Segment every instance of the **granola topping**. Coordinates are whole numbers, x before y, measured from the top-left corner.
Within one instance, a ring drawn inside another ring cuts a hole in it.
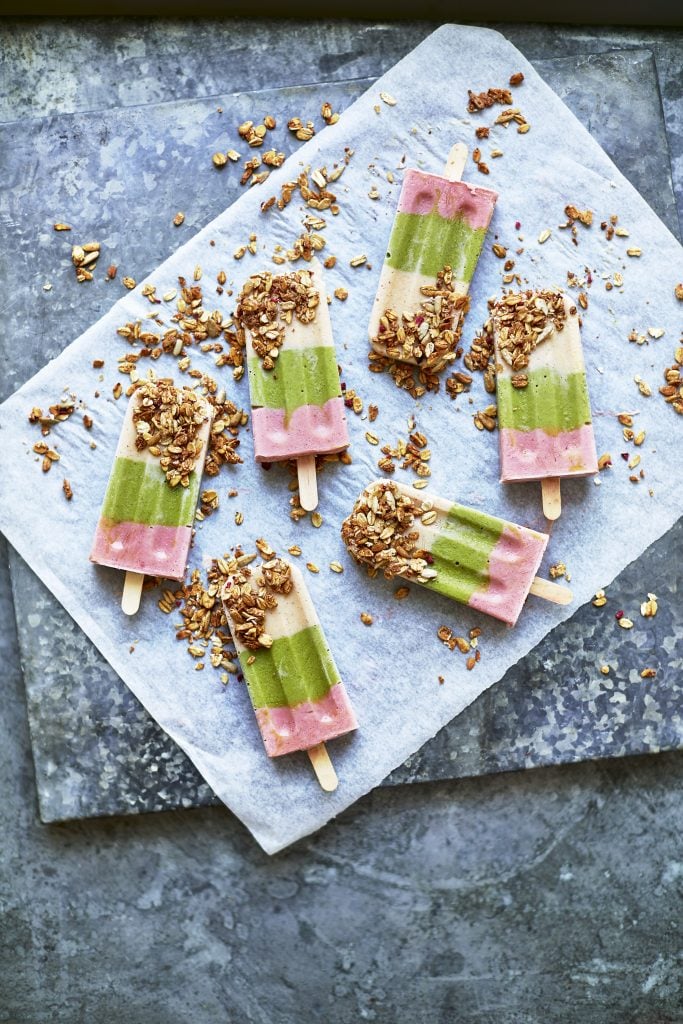
[[[320,296],[313,282],[311,272],[303,269],[277,276],[267,272],[255,274],[246,281],[240,294],[235,315],[235,321],[243,340],[247,329],[250,333],[252,347],[261,360],[264,370],[272,370],[283,343],[285,326],[291,324],[294,318],[305,324],[312,323],[316,317]]]
[[[277,594],[290,594],[293,588],[290,566],[280,558],[272,557],[262,563],[256,573],[246,566],[236,570],[226,582],[222,592],[223,599],[228,609],[236,638],[247,648],[253,650],[271,647],[273,642],[266,630],[267,612],[277,607]]]
[[[423,369],[436,372],[455,359],[462,328],[462,321],[469,307],[469,298],[454,292],[452,267],[446,265],[437,276],[435,285],[423,286],[420,290],[424,298],[418,310],[412,313],[400,313],[388,308],[380,319],[379,330],[373,341],[385,349],[387,358],[403,361],[410,360]]]
[[[419,533],[412,528],[417,516],[423,519],[433,511],[431,501],[418,501],[400,492],[398,487],[391,481],[384,481],[372,489],[372,493],[364,492],[357,501],[350,516],[343,522],[341,534],[343,540],[354,559],[365,566],[370,576],[374,576],[381,570],[387,580],[397,576],[422,583],[428,583],[436,577],[436,570],[431,567],[431,556],[417,547]]]
[[[530,353],[540,344],[554,333],[562,330],[566,319],[566,314],[563,297],[559,292],[546,291],[536,292],[528,290],[526,292],[507,295],[493,305],[491,313],[492,323],[498,337],[498,350],[501,357],[516,371],[522,370],[528,365]]]
[[[135,444],[138,450],[148,450],[153,456],[158,457],[170,487],[189,486],[191,472],[201,455],[203,443],[199,435],[200,429],[207,419],[207,406],[198,394],[188,387],[176,388],[168,377],[154,381],[141,382],[134,389],[140,400],[133,414],[133,421],[137,434]]]

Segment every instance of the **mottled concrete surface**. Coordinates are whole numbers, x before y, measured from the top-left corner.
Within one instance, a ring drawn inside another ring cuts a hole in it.
[[[0,784],[6,800],[0,847],[0,1024],[166,1024],[171,1021],[283,1024],[301,1021],[473,1024],[680,1024],[683,1020],[683,941],[679,932],[683,891],[683,755],[672,753],[377,790],[313,838],[270,860],[222,807],[48,826],[40,826],[4,546],[0,586],[4,627],[0,639],[5,699],[0,727]],[[5,60],[0,76],[5,120],[234,91],[266,84],[258,68],[268,61],[268,86],[378,75],[433,28],[425,24],[385,26],[157,23],[90,20],[79,22],[6,22],[0,26]],[[681,37],[671,33],[509,26],[504,31],[532,60],[629,47],[653,52],[667,121],[673,180],[681,211]],[[651,571],[666,572],[668,550],[639,564],[645,583]],[[674,563],[669,562],[672,596],[677,595]],[[653,625],[652,653],[661,657]]]

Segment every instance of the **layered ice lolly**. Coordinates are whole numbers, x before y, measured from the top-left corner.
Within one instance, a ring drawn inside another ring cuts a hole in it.
[[[387,579],[399,576],[514,626],[530,591],[559,603],[568,603],[572,595],[568,589],[538,578],[536,574],[549,540],[547,535],[438,497],[425,498],[423,493],[409,486],[382,480],[370,484],[357,500],[352,513],[342,524],[342,538],[353,557],[374,575],[381,570]]]
[[[207,451],[211,424],[211,405],[189,387],[176,388],[169,379],[140,383],[129,400],[90,555],[91,561],[138,575],[140,585],[145,574],[180,580],[185,572],[202,472]]]
[[[356,718],[300,571],[285,560],[273,557],[252,572],[248,567],[237,570],[229,576],[222,593],[224,607],[266,751],[271,758],[301,750],[307,750],[316,770],[321,744],[358,728]]]
[[[257,463],[294,459],[298,462],[300,484],[315,485],[315,456],[339,452],[348,447],[349,439],[325,288],[321,268],[317,260],[312,260],[307,268],[280,275],[263,272],[250,277],[242,289],[234,318],[246,335],[255,457]],[[301,486],[302,507],[309,508],[309,504]]]
[[[501,482],[542,481],[544,489],[544,508],[551,519],[559,515],[559,482],[555,486],[555,507],[546,508],[549,482],[572,476],[586,476],[597,472],[597,458],[577,309],[569,297],[558,291],[510,293],[494,304],[490,313],[495,346]]]
[[[468,308],[467,294],[481,251],[498,196],[495,191],[458,181],[467,151],[461,143],[451,151],[445,177],[413,169],[406,170],[370,321],[369,334],[372,347],[376,353],[396,361],[419,365],[436,370],[454,358],[460,332],[460,320]]]

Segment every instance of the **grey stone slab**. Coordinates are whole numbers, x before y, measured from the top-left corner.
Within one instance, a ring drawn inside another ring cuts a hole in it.
[[[73,280],[69,235],[55,235],[50,228],[55,217],[91,227],[105,246],[102,263],[125,261],[119,274],[145,275],[189,233],[203,225],[241,192],[235,169],[217,173],[209,164],[212,151],[238,142],[234,127],[256,111],[315,116],[322,92],[341,110],[368,84],[363,81],[315,86],[70,115],[0,127],[0,142],[11,155],[12,185],[4,200],[10,237],[4,252],[21,254],[6,266],[12,289],[21,295],[23,266],[33,260],[33,288],[49,278],[52,292],[38,291],[38,331],[31,332],[10,365],[21,380],[29,376],[119,294],[119,282],[95,281],[79,288]],[[641,560],[635,577],[626,572],[614,587],[614,600],[632,608],[643,598],[642,572],[664,605],[656,622],[667,653],[656,664],[659,676],[645,686],[638,673],[644,655],[607,623],[612,676],[603,679],[596,669],[605,622],[589,607],[581,611],[386,781],[390,784],[456,777],[582,759],[679,747],[683,739],[676,704],[681,692],[671,681],[680,626],[666,576],[667,557],[681,550],[681,530],[674,531]],[[155,724],[44,587],[18,558],[13,558],[13,575],[41,811],[44,821],[214,803],[215,798],[184,755]],[[634,50],[537,62],[539,69],[639,188],[650,191],[661,214],[676,229],[676,214],[667,166],[635,162],[619,122],[604,115],[620,101],[620,89],[639,94],[632,115],[635,135],[649,125],[652,136],[667,145],[653,62],[650,51]],[[10,331],[26,336],[22,302],[17,304]],[[293,143],[282,122],[273,140],[288,152]],[[184,209],[187,220],[180,231],[170,223],[176,208]],[[55,275],[55,253],[64,252]],[[623,711],[636,705],[636,717]]]

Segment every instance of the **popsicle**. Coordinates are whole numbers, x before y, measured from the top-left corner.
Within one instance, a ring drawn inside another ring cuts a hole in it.
[[[89,559],[98,564],[124,570],[126,574],[122,606],[127,615],[138,610],[144,574],[179,580],[184,576],[202,473],[208,445],[212,414],[211,405],[189,387],[176,388],[169,379],[141,383],[131,396],[126,411]]]
[[[250,340],[248,365],[255,457],[257,463],[297,459],[301,506],[309,511],[317,506],[316,455],[340,452],[348,446],[349,439],[325,288],[320,263],[313,259],[306,268],[280,275],[263,272],[250,277],[241,291],[234,319]]]
[[[374,351],[395,361],[418,365],[436,372],[454,358],[461,330],[460,322],[469,307],[468,291],[481,251],[498,196],[495,191],[459,181],[467,155],[467,147],[459,142],[451,149],[443,177],[411,168],[406,170],[369,325],[370,342]]]
[[[568,589],[535,576],[549,540],[547,535],[438,497],[425,498],[421,491],[393,481],[379,480],[371,483],[359,497],[350,516],[342,524],[342,537],[352,556],[374,576],[380,569],[388,579],[398,576],[419,584],[514,626],[529,593],[563,604],[569,603],[573,597]]]
[[[252,572],[247,566],[229,575],[222,593],[224,607],[266,751],[271,758],[302,750],[307,751],[322,787],[331,792],[337,785],[337,777],[324,745],[328,741],[358,728],[355,715],[324,636],[319,620],[300,571],[285,560],[273,557]]]
[[[496,352],[497,396],[501,482],[541,481],[544,513],[552,521],[561,513],[560,478],[585,476],[598,472],[597,457],[577,310],[570,298],[559,291],[528,291],[505,295],[492,306],[491,319]]]

